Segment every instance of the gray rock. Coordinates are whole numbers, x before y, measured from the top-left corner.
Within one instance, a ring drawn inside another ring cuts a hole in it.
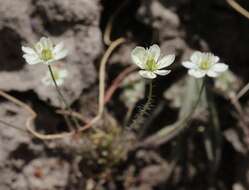
[[[30,66],[26,64],[22,57],[21,45],[29,45],[35,43],[42,36],[47,36],[51,37],[53,41],[57,42],[64,41],[66,48],[68,48],[70,53],[66,59],[55,64],[60,64],[68,70],[69,74],[62,89],[63,93],[70,104],[79,98],[83,90],[88,88],[96,81],[96,71],[94,67],[94,61],[98,58],[101,51],[102,51],[101,32],[98,26],[100,14],[98,1],[76,0],[72,2],[68,0],[51,0],[41,1],[39,0],[31,2],[27,0],[23,1],[13,0],[15,1],[7,1],[1,0],[0,15],[1,19],[0,24],[0,34],[5,37],[0,39],[0,48],[1,52],[0,59],[0,78],[1,82],[0,87],[1,90],[9,91],[13,90],[22,92],[23,91],[32,90],[38,95],[41,100],[48,101],[54,106],[60,107],[61,105],[56,92],[53,87],[46,87],[41,83],[41,79],[47,71],[46,65],[34,65]]]

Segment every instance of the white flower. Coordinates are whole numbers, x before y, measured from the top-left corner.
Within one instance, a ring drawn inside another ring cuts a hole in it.
[[[210,77],[216,77],[228,69],[228,65],[219,62],[219,57],[216,56],[211,53],[203,53],[198,51],[193,53],[190,59],[190,61],[183,62],[182,65],[187,68],[189,69],[188,72],[188,74],[197,78],[201,78],[205,76],[206,75]]]
[[[63,84],[64,80],[68,75],[68,71],[64,69],[60,69],[59,67],[53,67],[52,69],[55,80],[58,86],[61,86]],[[48,70],[46,74],[42,79],[42,83],[47,86],[55,85],[54,84],[54,83],[51,75],[49,71]]]
[[[65,48],[64,50],[64,46],[63,42],[58,43],[60,44],[54,45],[53,42],[48,38],[42,37],[39,42],[36,43],[33,48],[29,47],[22,46],[22,50],[24,53],[23,57],[29,65],[30,64],[36,64],[40,63],[49,64],[53,62],[57,61],[66,57],[68,52]]]
[[[131,56],[134,63],[141,69],[139,72],[140,75],[145,78],[152,79],[156,78],[157,75],[166,75],[170,73],[170,70],[163,70],[163,68],[168,66],[172,64],[173,63],[175,59],[175,55],[168,55],[159,60],[160,54],[160,49],[158,45],[153,45],[148,49],[146,49],[142,47],[137,47],[132,51]]]

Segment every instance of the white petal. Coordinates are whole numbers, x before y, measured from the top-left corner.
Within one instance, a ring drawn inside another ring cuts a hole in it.
[[[228,65],[227,65],[223,63],[217,63],[213,65],[211,69],[216,72],[223,72],[227,70],[228,69]]]
[[[24,53],[23,58],[31,60],[34,60],[39,58],[37,55],[25,54]]]
[[[145,67],[145,63],[147,59],[147,54],[145,48],[141,47],[137,47],[132,51],[131,56],[132,60],[136,65],[142,69],[146,68]]]
[[[65,49],[61,51],[56,54],[55,55],[55,60],[59,60],[65,58],[67,56],[68,52],[66,49]]]
[[[201,59],[203,55],[201,52],[197,51],[195,51],[190,58],[191,61],[195,63],[199,62]]]
[[[153,79],[156,78],[156,74],[152,72],[148,71],[140,70],[139,73],[142,77],[149,79]]]
[[[35,50],[29,47],[21,46],[23,47],[21,47],[23,52],[27,54],[36,54],[36,52],[34,51]]]
[[[212,55],[211,58],[210,58],[212,63],[216,63],[220,60],[218,56],[216,56]]]
[[[40,42],[43,48],[53,49],[51,48],[53,48],[53,44],[51,40],[49,38],[43,37],[40,39]]]
[[[173,54],[165,56],[158,62],[158,69],[161,69],[170,65],[174,62],[175,58],[175,55]]]
[[[148,51],[154,58],[156,62],[157,62],[160,56],[160,47],[157,45],[155,44],[151,46],[150,47]]]
[[[170,73],[172,71],[170,70],[157,70],[153,72],[159,75],[164,76]]]
[[[186,68],[191,69],[196,69],[197,68],[197,64],[194,63],[189,61],[186,61],[181,64]]]
[[[23,57],[28,64],[37,64],[42,62],[39,58],[38,56],[33,56],[28,54],[24,54]]]
[[[55,54],[61,51],[61,49],[62,51],[64,47],[64,43],[62,42],[60,42],[60,43],[56,45],[53,51],[54,53]]]
[[[208,76],[211,77],[216,77],[220,74],[218,73],[213,70],[209,70],[207,73]]]
[[[197,78],[201,78],[205,76],[206,73],[203,71],[195,69],[190,69],[188,72],[188,74]]]
[[[37,42],[34,47],[35,47],[36,53],[37,51],[40,55],[43,49],[42,44],[39,42]]]

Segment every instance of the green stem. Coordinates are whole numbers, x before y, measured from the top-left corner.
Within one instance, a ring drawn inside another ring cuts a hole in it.
[[[210,141],[211,149],[209,155],[212,155],[212,157],[209,157],[210,164],[210,168],[213,177],[216,172],[219,164],[220,158],[220,152],[222,141],[222,132],[221,132],[219,120],[217,110],[215,105],[214,96],[211,92],[209,88],[206,88],[206,96],[208,108],[210,115],[210,122],[211,126],[206,129],[206,134],[205,132],[206,138],[206,139]]]
[[[64,97],[58,85],[54,76],[53,71],[51,65],[48,65],[49,71],[54,84],[57,92],[60,98],[64,105],[64,109],[67,110],[69,110],[70,114],[71,116],[73,112],[71,109],[69,104]],[[71,123],[68,116],[64,116],[65,119],[68,125],[71,129],[79,127],[79,124],[77,120],[72,116],[72,119],[75,125],[75,126],[71,124]]]
[[[55,78],[53,72],[51,65],[48,65],[49,71],[52,78],[54,84],[56,88],[56,90],[63,103],[64,103],[65,109],[68,109],[70,107],[63,95],[58,86]]]
[[[150,80],[149,85],[149,91],[146,103],[145,104],[141,110],[140,111],[135,118],[135,119],[130,126],[130,128],[132,128],[137,129],[141,124],[142,126],[142,124],[144,120],[144,116],[147,112],[149,109],[151,105],[152,98],[153,88],[152,80]]]
[[[205,83],[205,78],[202,83],[201,88],[198,95],[197,99],[192,108],[190,112],[181,120],[169,126],[167,126],[162,129],[155,134],[145,140],[145,144],[158,145],[162,144],[169,141],[170,140],[180,133],[180,132],[188,126],[191,116],[193,115],[201,99],[203,91],[204,91]]]
[[[184,119],[183,123],[186,122],[188,122],[189,121],[191,117],[194,113],[197,107],[200,102],[202,95],[202,94],[204,90],[206,85],[205,86],[206,82],[206,79],[204,78],[202,82],[202,83],[198,96],[196,101],[194,105],[193,106],[191,111],[185,119]]]

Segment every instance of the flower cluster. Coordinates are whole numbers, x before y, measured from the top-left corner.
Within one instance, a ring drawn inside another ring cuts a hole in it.
[[[149,79],[154,79],[159,75],[163,76],[168,74],[172,71],[164,68],[170,66],[174,62],[175,58],[175,54],[166,55],[160,59],[161,50],[158,45],[154,44],[148,48],[140,47],[139,46],[134,49],[131,54],[132,61],[140,68],[139,74],[143,77]],[[54,62],[64,58],[67,56],[68,52],[64,47],[63,41],[56,45],[48,38],[42,37],[32,48],[28,47],[22,46],[22,50],[24,53],[23,57],[27,63],[32,65],[40,63],[49,65]],[[197,51],[192,54],[189,61],[185,61],[181,64],[188,69],[188,74],[197,78],[201,78],[205,76],[212,77],[217,77],[228,69],[227,65],[219,62],[219,58],[211,53],[204,53]],[[54,77],[60,85],[62,84],[64,79],[67,75],[67,71],[56,68],[55,73],[56,77]],[[43,80],[43,84],[51,84],[51,81],[48,80],[48,74]]]
[[[158,75],[166,75],[170,73],[170,70],[164,70],[163,68],[170,66],[174,62],[175,58],[173,54],[165,56],[159,60],[160,54],[160,49],[158,45],[153,45],[148,49],[141,47],[137,47],[131,52],[131,57],[133,61],[140,69],[139,74],[143,77],[149,79],[154,79]],[[186,61],[181,64],[188,69],[188,74],[197,78],[201,78],[205,76],[213,77],[217,77],[228,69],[227,65],[219,62],[219,58],[211,53],[202,53],[197,51],[192,54],[190,61]]]

